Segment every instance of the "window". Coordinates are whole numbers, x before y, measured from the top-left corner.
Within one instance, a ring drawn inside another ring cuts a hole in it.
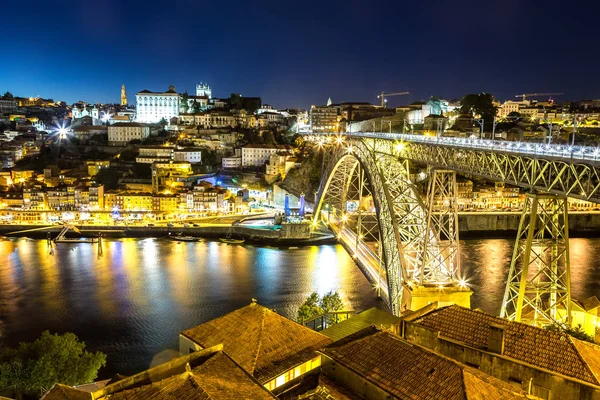
[[[535,385],[537,384],[532,383],[532,389],[531,394],[536,397],[542,399],[547,400],[551,399],[551,390],[547,388],[541,386]]]

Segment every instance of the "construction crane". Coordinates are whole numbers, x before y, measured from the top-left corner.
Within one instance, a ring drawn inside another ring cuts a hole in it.
[[[387,93],[383,91],[376,97],[381,99],[381,107],[385,107],[386,99],[386,97],[401,95],[405,95],[409,94],[409,92],[405,92]]]
[[[523,94],[515,95],[515,97],[522,97],[522,101],[526,101],[527,96],[528,97],[537,96],[556,96],[565,94],[563,93],[529,93],[527,94]]]

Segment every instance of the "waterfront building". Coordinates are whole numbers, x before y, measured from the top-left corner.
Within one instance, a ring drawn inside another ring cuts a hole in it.
[[[160,400],[177,399],[243,399],[272,400],[277,399],[255,379],[246,372],[229,356],[223,350],[223,345],[218,345],[174,359],[129,377],[117,375],[113,379],[92,384],[75,387],[60,384],[56,384],[43,396],[42,400],[127,400],[156,399]]]
[[[45,185],[41,183],[32,183],[34,184],[23,185],[23,208],[33,210],[45,210],[47,207],[47,199],[45,189]]]
[[[242,167],[262,167],[268,162],[270,157],[274,154],[280,152],[289,150],[289,146],[281,145],[252,144],[254,145],[248,145],[242,148]]]
[[[239,365],[268,389],[275,393],[279,393],[314,374],[318,375],[321,359],[317,350],[331,343],[330,339],[323,335],[286,318],[269,309],[258,304],[253,300],[252,304],[180,333],[179,338],[180,354],[189,354],[217,344],[223,344],[223,350]]]
[[[74,209],[79,211],[100,210],[104,209],[104,186],[100,184],[93,184],[89,186],[79,186],[74,188]]]
[[[116,196],[116,206],[119,210],[126,211],[151,211],[153,208],[153,198],[152,194],[148,193],[118,193]]]
[[[179,204],[180,200],[179,196],[174,194],[165,193],[163,194],[157,194],[153,196],[152,201],[152,210],[156,212],[165,212],[169,213],[179,211]]]
[[[64,184],[60,184],[55,187],[48,188],[47,193],[47,201],[48,209],[52,210],[61,211],[67,211],[75,209],[75,204],[74,187],[70,185]]]
[[[139,123],[116,123],[108,127],[108,141],[110,146],[124,146],[132,140],[139,140],[141,141],[147,138],[150,134],[150,125]]]
[[[180,104],[181,98],[179,94],[175,90],[175,88],[172,84],[166,92],[152,92],[148,90],[144,90],[136,94],[136,101],[137,121],[144,123],[157,123],[164,119],[169,125],[172,118],[179,117]]]
[[[173,157],[174,161],[181,162],[200,163],[202,159],[202,153],[201,149],[197,148],[186,148],[184,149],[179,149],[174,151]]]
[[[433,350],[525,390],[538,398],[547,399],[584,399],[600,398],[600,347],[577,339],[563,332],[544,329],[521,323],[499,318],[483,312],[454,305],[429,311],[422,314],[418,312],[405,318],[402,323],[402,336],[410,342]]]
[[[511,399],[526,398],[526,391],[492,377],[477,369],[457,362],[424,348],[410,343],[388,332],[381,331],[373,327],[368,327],[326,347],[320,351],[322,355],[322,374],[328,377],[337,386],[341,386],[361,398],[383,400],[392,398],[407,399],[454,399],[458,400],[475,398],[484,399]]]
[[[22,193],[14,192],[3,192],[5,193],[0,192],[0,205],[4,208],[23,208],[24,203],[23,202],[23,197]]]
[[[135,162],[140,163],[151,164],[155,162],[167,162],[173,159],[174,150],[174,146],[139,146],[138,149],[139,152]]]
[[[220,187],[214,187],[208,182],[203,181],[194,186],[193,190],[185,191],[180,193],[180,203],[183,209],[190,211],[225,211],[225,198],[228,192]]]

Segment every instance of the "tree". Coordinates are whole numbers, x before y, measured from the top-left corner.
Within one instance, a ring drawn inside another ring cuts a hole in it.
[[[61,383],[71,386],[90,382],[97,378],[97,371],[106,364],[106,355],[100,352],[93,353],[85,350],[85,343],[80,341],[74,333],[67,333],[60,335],[45,331],[36,341],[27,343],[22,342],[15,348],[4,348],[0,353],[0,388],[14,386],[19,397],[26,396],[36,397],[56,383]]]
[[[493,120],[497,113],[497,107],[493,104],[494,98],[490,93],[479,93],[477,94],[468,94],[463,97],[461,101],[461,113],[467,114],[478,115],[484,120],[484,127],[488,130],[492,131]]]
[[[3,98],[7,100],[11,100],[15,98],[14,97],[8,90],[3,96]]]
[[[331,291],[326,294],[323,297],[320,304],[322,309],[326,313],[339,311],[344,309],[344,305],[342,300],[338,292]]]
[[[521,114],[520,113],[516,111],[512,111],[507,115],[507,119],[512,120],[517,120],[521,118]]]
[[[182,95],[181,105],[181,109],[182,113],[188,113],[188,109],[189,107],[188,103],[189,95],[186,89],[185,91]]]
[[[595,343],[594,339],[591,335],[587,334],[580,324],[573,328],[569,327],[564,328],[558,324],[552,324],[554,325],[549,325],[545,327],[545,329],[557,332],[562,332],[566,333],[571,336],[583,341],[586,341],[591,343]]]
[[[201,112],[201,106],[200,102],[196,101],[194,101],[192,107],[192,113],[196,114]]]
[[[298,310],[298,314],[297,321],[301,322],[309,320],[323,314],[323,310],[319,304],[320,300],[319,296],[317,292],[312,292],[308,297],[302,306]]]
[[[338,292],[330,291],[322,297],[321,299],[316,291],[310,294],[304,303],[298,310],[297,320],[300,322],[306,321],[327,313],[339,311],[345,308],[342,300]],[[331,324],[333,320],[332,318],[329,322]]]

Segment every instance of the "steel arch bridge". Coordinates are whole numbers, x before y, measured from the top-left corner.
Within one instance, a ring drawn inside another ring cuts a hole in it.
[[[456,285],[459,281],[457,262],[448,260],[456,255],[440,244],[440,238],[430,226],[424,202],[410,178],[407,165],[398,160],[393,141],[355,140],[340,146],[333,145],[323,150],[329,160],[323,174],[314,215],[319,217],[324,210],[330,223],[338,224],[338,237],[343,236],[351,242],[355,242],[355,247],[348,250],[365,265],[370,262],[385,266],[383,273],[374,273],[366,266],[367,272],[384,292],[392,311],[397,314],[410,308],[410,294],[415,284]],[[376,244],[375,250],[364,242],[370,235]],[[375,209],[364,205],[364,198],[371,198]],[[345,228],[353,222],[357,231],[353,233]],[[380,281],[385,274],[385,283]],[[353,201],[356,207],[350,207]]]
[[[356,245],[350,251],[354,257],[370,259],[384,266],[387,294],[392,311],[397,315],[406,308],[414,284],[462,285],[458,260],[458,223],[456,205],[456,172],[508,183],[531,190],[524,205],[500,316],[537,325],[556,324],[567,325],[571,323],[570,265],[568,239],[568,197],[600,203],[600,148],[492,141],[488,140],[361,132],[348,134],[308,134],[310,139],[328,148],[329,165],[323,174],[314,215],[320,218],[322,210],[338,224],[338,237],[354,239]],[[408,176],[408,160],[434,167],[430,177],[426,207]],[[372,196],[375,209],[373,213],[379,229],[379,247],[376,252],[364,245],[362,232],[374,237],[373,229],[363,226],[364,219],[370,217],[361,204],[365,192]],[[442,195],[445,210],[433,210],[434,198]],[[345,228],[354,219],[356,234],[348,233]],[[348,208],[349,201],[358,198],[358,210]]]

